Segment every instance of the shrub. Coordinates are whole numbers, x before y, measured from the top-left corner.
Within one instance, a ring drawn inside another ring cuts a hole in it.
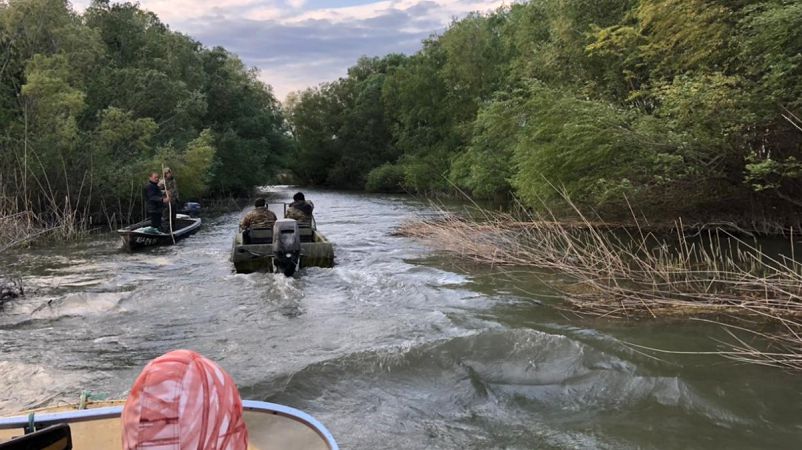
[[[387,163],[372,170],[368,173],[365,186],[365,190],[372,192],[386,192],[388,193],[403,192],[404,170],[402,166]]]

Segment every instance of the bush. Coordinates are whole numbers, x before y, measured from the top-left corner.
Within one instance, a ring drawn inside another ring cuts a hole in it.
[[[372,192],[381,192],[392,193],[403,192],[404,170],[402,166],[387,163],[374,169],[369,172],[366,179],[365,190]]]

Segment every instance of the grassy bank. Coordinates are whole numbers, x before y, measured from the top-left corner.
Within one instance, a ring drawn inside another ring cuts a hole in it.
[[[546,216],[518,217],[508,214],[479,210],[463,216],[442,212],[437,218],[418,220],[404,224],[399,231],[402,235],[422,239],[435,248],[474,262],[504,268],[528,268],[534,272],[545,271],[561,273],[565,281],[553,286],[563,294],[566,307],[581,314],[612,318],[631,319],[670,317],[695,318],[715,321],[726,327],[732,337],[730,349],[719,354],[738,360],[802,370],[802,267],[793,256],[772,256],[728,231],[709,230],[691,237],[685,235],[683,223],[677,223],[673,236],[658,236],[639,227],[627,228],[616,227],[578,215],[578,220],[568,223]]]

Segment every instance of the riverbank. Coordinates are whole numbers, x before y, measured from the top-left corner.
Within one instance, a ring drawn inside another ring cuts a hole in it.
[[[590,220],[579,213],[576,221],[564,222],[545,216],[522,217],[479,209],[465,215],[457,215],[441,211],[438,216],[416,220],[402,225],[397,233],[425,241],[432,247],[476,263],[495,267],[502,272],[509,270],[530,270],[536,277],[539,272],[558,273],[560,281],[549,283],[562,294],[565,308],[582,315],[624,319],[689,318],[721,323],[732,337],[728,350],[720,351],[720,355],[741,361],[802,370],[802,266],[796,261],[792,241],[787,254],[770,254],[728,230],[711,227],[686,236],[682,222],[676,223],[671,236],[648,231],[638,225],[628,228]]]

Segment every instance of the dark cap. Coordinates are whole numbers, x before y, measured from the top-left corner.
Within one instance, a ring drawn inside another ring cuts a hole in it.
[[[293,199],[295,201],[304,201],[305,199],[304,194],[301,192],[296,192],[298,193],[294,194]]]
[[[254,203],[255,207],[264,207],[266,203],[265,199],[263,198],[257,198]]]

